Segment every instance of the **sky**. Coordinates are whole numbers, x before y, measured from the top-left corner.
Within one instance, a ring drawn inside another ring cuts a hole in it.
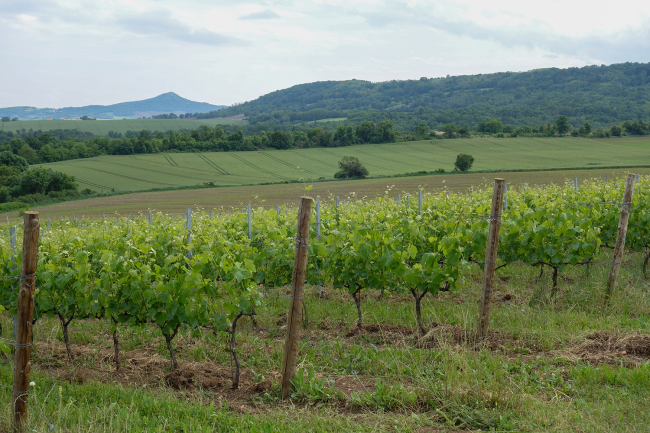
[[[373,82],[558,67],[562,68],[628,62],[650,62],[650,2],[635,0],[600,1],[550,0],[431,1],[419,0],[281,0],[277,1],[221,0],[0,0],[0,107],[29,106],[58,108],[67,106],[104,105],[150,98],[171,91],[194,101],[225,105],[251,100],[269,92],[313,81],[360,79]]]

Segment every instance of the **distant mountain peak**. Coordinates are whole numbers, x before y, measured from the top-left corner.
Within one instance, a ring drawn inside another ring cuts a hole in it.
[[[174,92],[167,92],[149,99],[119,103],[110,105],[92,105],[80,107],[68,107],[56,109],[49,108],[19,107],[0,108],[0,116],[19,117],[20,120],[31,120],[51,118],[77,118],[85,115],[99,119],[128,118],[134,118],[145,113],[149,115],[167,113],[188,113],[207,112],[222,109],[225,105],[215,105],[203,102],[196,102],[182,97]]]

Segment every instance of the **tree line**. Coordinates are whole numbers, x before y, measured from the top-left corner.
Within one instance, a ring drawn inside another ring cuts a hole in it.
[[[627,135],[644,135],[650,133],[649,124],[641,120],[628,121],[605,128],[594,128],[589,121],[576,128],[570,124],[567,116],[561,115],[554,122],[530,126],[513,127],[497,119],[481,122],[475,129],[454,123],[447,123],[433,130],[427,122],[420,122],[410,131],[399,131],[391,119],[376,122],[365,120],[355,125],[330,123],[308,128],[303,125],[299,127],[285,127],[267,131],[251,127],[219,126],[214,127],[204,126],[191,130],[156,132],[145,130],[138,132],[129,131],[125,134],[111,132],[107,136],[95,136],[91,133],[72,130],[0,132],[0,152],[9,152],[24,159],[30,164],[44,163],[106,155],[125,155],[170,152],[241,151],[254,151],[264,149],[283,149],[321,147],[338,147],[358,144],[402,142],[420,140],[465,138],[479,136],[510,137],[547,137],[558,136],[605,137]]]
[[[23,207],[23,203],[39,202],[48,199],[60,199],[92,193],[90,190],[78,191],[78,185],[74,177],[61,172],[41,167],[30,167],[26,159],[9,151],[0,151],[0,204],[14,203],[15,207],[0,206],[3,212]]]

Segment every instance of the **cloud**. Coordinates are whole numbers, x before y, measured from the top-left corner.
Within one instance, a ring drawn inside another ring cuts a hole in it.
[[[133,15],[117,17],[116,23],[122,28],[133,33],[146,36],[161,36],[185,42],[215,46],[243,46],[250,45],[250,42],[240,38],[224,35],[203,28],[196,29],[173,18],[169,12],[165,11],[156,11],[154,12],[146,12]]]
[[[607,35],[593,34],[578,36],[570,36],[548,32],[538,29],[534,30],[522,27],[487,27],[470,21],[456,22],[438,19],[431,27],[456,36],[462,36],[477,40],[495,42],[507,48],[522,47],[530,49],[541,49],[556,54],[561,54],[592,59],[601,59],[608,62],[631,61],[647,61],[647,57],[650,50],[650,28],[630,29]]]
[[[276,12],[266,9],[268,10],[266,10],[245,15],[239,18],[241,20],[253,20],[276,19],[280,19],[281,17]]]

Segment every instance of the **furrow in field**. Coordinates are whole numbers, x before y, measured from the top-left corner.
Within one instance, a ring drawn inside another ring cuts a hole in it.
[[[291,150],[293,151],[289,151],[300,157],[320,164],[326,166],[337,169],[338,167],[337,165],[328,163],[323,161],[320,159],[312,157],[305,155],[306,152],[302,151],[303,152]]]
[[[114,176],[130,180],[156,185],[173,186],[178,186],[175,184],[171,184],[162,182],[158,182],[134,177],[113,172],[107,170],[103,170],[98,168],[92,168],[93,172],[94,171],[105,173]]]
[[[293,164],[290,163],[275,156],[270,154],[269,151],[263,151],[258,153],[272,159],[277,162],[282,164],[293,169],[297,169],[297,165]],[[310,170],[306,169],[303,168],[302,171],[310,173],[315,175],[318,174]]]
[[[90,186],[96,188],[102,189],[109,190],[112,188],[110,187],[85,180],[81,179],[75,179],[76,181],[77,182],[81,184]]]
[[[195,176],[180,174],[180,173],[154,169],[146,168],[141,165],[133,165],[110,161],[88,160],[90,161],[99,163],[103,165],[110,164],[114,166],[141,171],[159,174],[169,177],[175,177],[193,180],[194,181],[199,181],[204,180],[204,178]]]
[[[377,164],[373,162],[361,161],[361,164],[365,166],[375,167],[380,169],[385,170],[388,172],[394,172],[396,168],[389,168],[379,164]],[[359,153],[364,154],[372,158],[377,158],[378,156],[360,149],[356,149],[356,152]]]
[[[289,178],[286,177],[272,172],[264,169],[258,166],[231,152],[229,154],[236,159],[254,169],[267,174],[271,176],[288,180]]]
[[[421,150],[408,144],[404,143],[398,145],[390,144],[376,145],[375,148],[383,152],[389,153],[398,156],[403,159],[406,158],[413,160],[417,160],[420,164],[423,160],[427,160],[433,162],[428,155]],[[419,153],[417,154],[397,151],[394,147],[396,146],[403,146],[410,150]]]
[[[197,154],[198,157],[205,161],[208,165],[212,167],[220,173],[224,175],[228,175],[229,173],[213,162],[204,155],[202,154]]]

